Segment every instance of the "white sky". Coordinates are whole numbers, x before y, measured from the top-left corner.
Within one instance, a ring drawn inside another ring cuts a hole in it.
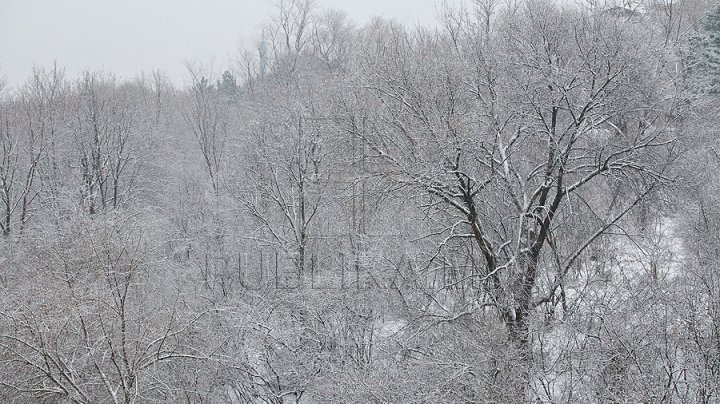
[[[184,60],[208,62],[212,60],[217,69],[224,69],[240,47],[253,49],[259,37],[260,27],[272,12],[275,1],[271,0],[0,0],[0,77],[5,77],[10,86],[19,86],[29,75],[33,65],[48,66],[55,60],[66,69],[67,78],[74,78],[81,70],[104,70],[126,78],[133,77],[142,70],[148,71],[157,68],[167,73],[176,84],[182,84],[185,77]],[[431,24],[435,22],[436,0],[317,0],[320,7],[344,10],[353,21],[362,24],[379,15],[410,24]]]

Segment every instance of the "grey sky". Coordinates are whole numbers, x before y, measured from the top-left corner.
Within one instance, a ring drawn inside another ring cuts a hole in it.
[[[110,71],[121,77],[131,77],[143,70],[158,68],[166,72],[176,83],[181,84],[185,76],[184,60],[214,61],[216,68],[225,67],[240,47],[253,48],[259,36],[259,28],[272,12],[274,1],[270,0],[0,0],[0,76],[4,76],[10,85],[19,85],[27,78],[33,65],[50,65],[54,58],[72,79],[83,69]],[[435,20],[435,0],[318,0],[319,6],[344,10],[355,22],[364,23],[376,15],[395,18],[404,23],[432,24]]]

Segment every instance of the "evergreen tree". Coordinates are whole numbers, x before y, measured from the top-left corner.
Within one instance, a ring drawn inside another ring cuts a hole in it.
[[[699,92],[702,92],[715,94],[720,92],[720,4],[709,11],[699,28],[698,32],[690,39],[690,50],[685,57],[685,61],[689,77]]]
[[[237,96],[238,88],[237,81],[234,75],[229,70],[225,70],[222,75],[221,79],[217,80],[217,89],[229,100],[233,100]]]

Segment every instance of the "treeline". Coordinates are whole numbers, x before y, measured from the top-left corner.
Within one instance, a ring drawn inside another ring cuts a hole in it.
[[[0,398],[5,402],[505,402],[712,402],[720,400],[720,191],[717,149],[720,7],[704,0],[649,0],[634,8],[559,4],[553,1],[476,0],[462,6],[441,8],[438,27],[407,27],[381,18],[359,27],[340,12],[324,10],[309,0],[281,1],[256,52],[246,52],[222,72],[200,63],[188,63],[189,86],[177,89],[160,71],[123,81],[106,72],[90,72],[68,79],[59,66],[37,67],[21,88],[0,90]]]

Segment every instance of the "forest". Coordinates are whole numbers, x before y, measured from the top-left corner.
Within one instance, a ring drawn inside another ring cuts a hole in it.
[[[61,65],[37,66],[18,88],[0,85],[0,402],[125,403],[164,402],[218,403],[717,403],[720,395],[720,5],[711,0],[648,0],[611,7],[602,1],[475,0],[439,6],[437,27],[407,26],[380,17],[362,25],[311,0],[279,0],[256,48],[240,52],[231,67],[187,61],[187,85],[179,86],[157,69],[123,80],[106,71],[90,71],[68,78]]]

